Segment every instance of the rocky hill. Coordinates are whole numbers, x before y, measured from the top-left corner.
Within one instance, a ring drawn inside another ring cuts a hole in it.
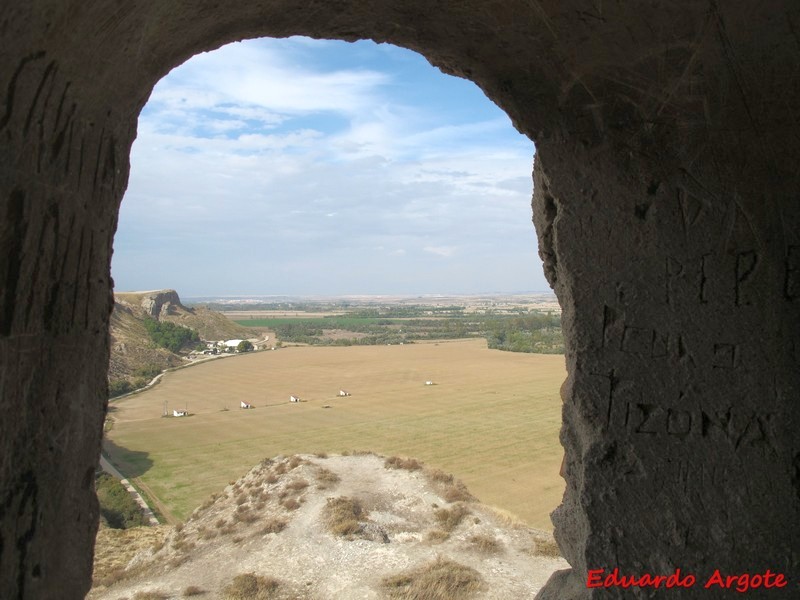
[[[196,330],[202,340],[219,340],[251,337],[252,332],[236,324],[220,313],[203,308],[190,308],[183,305],[176,291],[167,289],[141,292],[115,292],[115,305],[111,317],[111,355],[109,373],[110,381],[130,381],[147,375],[143,374],[183,364],[183,359],[179,355],[154,345],[145,327],[145,321],[149,318],[164,322],[171,322]]]
[[[303,455],[266,460],[198,508],[186,523],[175,527],[99,533],[93,587],[88,599],[203,597],[209,599],[274,598],[313,599],[428,598],[433,599],[532,598],[554,571],[566,567],[550,535],[515,522],[476,501],[461,484],[442,472],[424,469],[417,461],[365,454],[352,456]]]

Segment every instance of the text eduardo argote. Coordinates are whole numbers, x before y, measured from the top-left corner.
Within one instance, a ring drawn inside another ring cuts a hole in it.
[[[707,589],[730,589],[740,593],[749,592],[753,590],[763,590],[784,588],[789,584],[784,574],[774,572],[769,569],[761,573],[724,574],[718,568],[708,577],[699,578],[695,575],[690,573],[683,574],[679,568],[669,575],[644,573],[639,575],[620,574],[619,569],[615,568],[610,571],[599,569],[589,569],[587,577],[587,588],[669,588],[684,589],[700,587]]]

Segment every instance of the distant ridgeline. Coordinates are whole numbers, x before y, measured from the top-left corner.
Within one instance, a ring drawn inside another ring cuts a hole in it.
[[[416,341],[481,337],[486,338],[489,348],[518,352],[560,354],[564,352],[560,315],[550,312],[521,309],[513,313],[498,313],[488,310],[480,313],[469,312],[462,306],[432,306],[418,305],[361,309],[327,316],[303,317],[302,312],[333,312],[330,305],[288,303],[279,307],[275,305],[245,305],[241,306],[213,305],[216,310],[243,310],[296,311],[299,315],[292,317],[260,318],[255,315],[251,318],[241,318],[235,321],[243,326],[269,328],[283,342],[338,346],[412,343]]]

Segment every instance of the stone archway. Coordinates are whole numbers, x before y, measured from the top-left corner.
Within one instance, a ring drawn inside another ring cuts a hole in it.
[[[592,598],[586,583],[587,569],[618,567],[625,574],[693,572],[702,580],[718,568],[729,574],[779,571],[797,586],[800,489],[797,395],[800,391],[800,250],[798,91],[800,8],[794,2],[652,4],[541,0],[440,2],[385,0],[242,0],[233,7],[212,1],[67,4],[53,0],[37,0],[0,9],[0,249],[0,587],[9,598],[79,598],[88,590],[97,511],[92,484],[105,408],[111,247],[139,111],[155,83],[171,68],[197,52],[249,37],[299,34],[347,40],[366,38],[412,48],[446,71],[473,79],[537,145],[534,215],[547,274],[564,308],[568,371],[562,437],[567,457],[565,499],[554,515],[557,538],[573,569],[556,575],[540,595],[545,598]],[[625,592],[614,587],[603,597],[621,597]]]

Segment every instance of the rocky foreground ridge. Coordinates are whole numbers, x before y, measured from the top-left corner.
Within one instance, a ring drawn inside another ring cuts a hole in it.
[[[202,340],[218,340],[250,337],[253,333],[230,320],[220,313],[201,307],[187,307],[183,305],[177,292],[171,289],[136,292],[115,292],[115,303],[110,322],[111,348],[109,380],[133,380],[141,370],[153,369],[160,370],[184,364],[181,356],[163,348],[156,347],[152,342],[144,324],[148,318],[160,321],[172,322],[196,330]]]
[[[206,501],[184,524],[171,528],[100,532],[91,599],[200,597],[206,599],[268,598],[324,599],[417,598],[532,598],[554,571],[568,566],[559,555],[550,534],[527,527],[476,501],[461,484],[442,472],[425,469],[415,460],[379,457],[371,453],[347,456],[303,455],[264,460],[243,477]],[[145,548],[134,554],[137,539],[144,540]]]

